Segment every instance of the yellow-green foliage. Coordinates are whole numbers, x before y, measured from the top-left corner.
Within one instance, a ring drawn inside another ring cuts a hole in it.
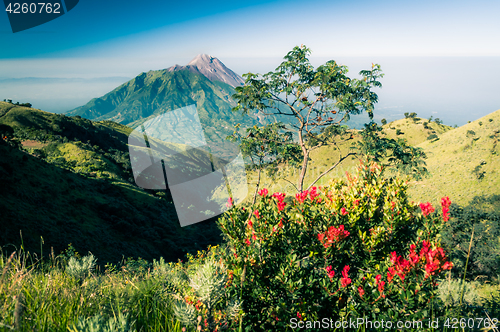
[[[103,177],[119,178],[120,170],[116,165],[100,154],[84,149],[73,143],[66,143],[57,148],[61,152],[61,157],[65,159],[65,161],[69,163],[74,162],[75,166],[73,168],[76,173],[86,173],[95,172],[98,177],[105,176]]]
[[[432,176],[419,182],[414,182],[409,191],[416,200],[436,202],[440,197],[448,195],[452,201],[461,205],[467,205],[475,196],[500,194],[500,178],[499,174],[500,158],[500,147],[496,143],[500,136],[500,109],[484,117],[441,135],[437,141],[425,141],[417,146],[423,148],[428,157],[427,161],[427,167]]]

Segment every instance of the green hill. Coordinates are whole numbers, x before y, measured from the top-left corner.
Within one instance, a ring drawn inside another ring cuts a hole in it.
[[[94,122],[82,118],[59,115],[0,102],[0,188],[0,222],[2,230],[0,234],[0,245],[12,244],[18,247],[21,243],[20,231],[26,249],[34,252],[40,250],[41,239],[57,253],[72,243],[77,250],[83,253],[90,251],[98,257],[101,263],[118,261],[123,257],[141,257],[150,259],[162,256],[170,260],[181,258],[187,251],[192,252],[203,248],[220,240],[219,232],[213,222],[208,221],[182,228],[179,224],[169,192],[144,190],[133,183],[128,154],[127,139],[131,128],[109,121]]]
[[[416,117],[413,118],[399,119],[382,126],[387,137],[395,139],[399,138],[403,138],[407,140],[408,144],[414,146],[426,141],[435,139],[438,136],[454,128],[441,124]]]
[[[500,158],[500,148],[498,144],[500,133],[500,109],[490,114],[456,129],[440,134],[437,140],[427,141],[417,145],[423,148],[428,157],[427,166],[432,176],[419,182],[414,182],[410,191],[415,200],[436,202],[442,196],[449,195],[452,201],[465,206],[476,196],[500,194],[500,178],[499,174]]]

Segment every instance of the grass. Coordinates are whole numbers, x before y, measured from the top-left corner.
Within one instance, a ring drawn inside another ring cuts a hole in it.
[[[90,269],[88,275],[79,277],[70,271],[65,256],[52,256],[49,261],[42,261],[20,249],[9,256],[2,255],[0,259],[0,331],[9,331],[13,329],[21,331],[90,331],[90,320],[100,320],[108,324],[112,323],[118,326],[124,318],[131,328],[123,331],[181,331],[183,326],[175,319],[171,310],[171,299],[165,291],[163,275],[156,274],[150,269],[141,269],[133,266],[130,261],[119,269],[107,269],[102,272]],[[74,327],[86,325],[88,329],[77,329]]]

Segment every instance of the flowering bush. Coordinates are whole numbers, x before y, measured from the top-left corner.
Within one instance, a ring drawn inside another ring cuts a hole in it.
[[[451,268],[437,236],[443,222],[430,203],[419,205],[408,200],[407,186],[402,180],[382,177],[382,168],[375,163],[359,165],[356,175],[347,174],[346,180],[332,180],[328,187],[321,187],[298,193],[290,203],[283,192],[270,195],[267,190],[260,190],[260,201],[249,210],[243,207],[230,209],[218,222],[229,247],[224,262],[234,277],[233,287],[237,288],[243,303],[244,316],[243,325],[253,331],[264,330],[288,330],[293,322],[319,320],[326,318],[335,320],[350,317],[360,317],[424,319],[429,315],[428,307],[437,290],[436,280],[443,271]],[[443,199],[443,218],[447,219],[449,199]]]

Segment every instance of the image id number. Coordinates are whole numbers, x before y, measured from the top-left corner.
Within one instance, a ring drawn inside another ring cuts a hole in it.
[[[35,13],[60,14],[61,7],[60,3],[9,3],[5,10],[9,13],[18,14]]]

